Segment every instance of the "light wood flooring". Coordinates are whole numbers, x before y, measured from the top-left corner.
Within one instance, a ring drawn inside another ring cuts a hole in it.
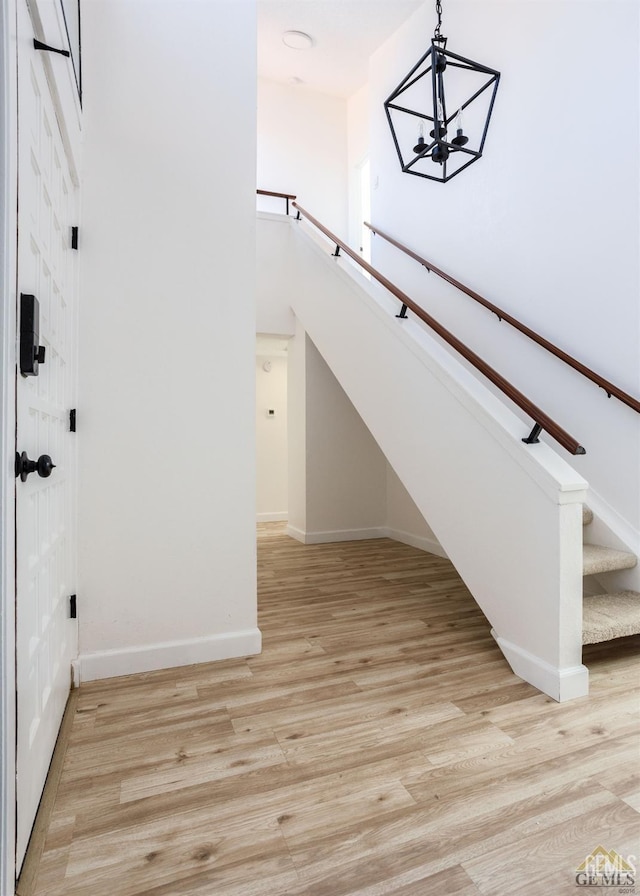
[[[97,682],[81,686],[42,855],[20,891],[46,896],[395,896],[577,894],[575,870],[596,847],[639,856],[639,818],[638,637],[584,649],[591,672],[591,696],[561,706],[513,676],[492,638],[489,626],[449,562],[389,540],[304,546],[288,538],[276,524],[259,527],[259,601],[264,650],[260,656]]]

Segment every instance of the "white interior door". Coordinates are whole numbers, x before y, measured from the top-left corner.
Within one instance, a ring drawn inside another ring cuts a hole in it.
[[[33,48],[34,28],[25,0],[20,0],[18,14],[18,293],[35,295],[40,305],[40,344],[47,353],[36,377],[17,375],[16,404],[16,450],[34,460],[48,454],[56,466],[47,479],[33,471],[24,482],[16,478],[17,826],[17,868],[22,864],[70,689],[72,660],[77,656],[77,622],[70,615],[70,597],[75,591],[75,435],[70,432],[69,413],[75,407],[77,252],[72,246],[72,227],[77,225],[78,193],[71,173],[73,165],[62,136],[63,113],[46,53]],[[69,63],[62,57],[55,65]]]

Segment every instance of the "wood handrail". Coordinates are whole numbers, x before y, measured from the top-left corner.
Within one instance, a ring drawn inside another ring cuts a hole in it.
[[[296,199],[296,195],[292,194],[274,191],[269,191],[258,189],[255,192],[259,195],[280,198],[285,199],[286,205],[286,215],[289,216],[289,205],[290,201]]]
[[[296,199],[296,195],[292,194],[274,191],[269,191],[258,189],[257,188],[256,193],[260,195],[276,197],[289,199],[294,200]]]
[[[294,200],[293,205],[296,210],[335,244],[337,255],[338,247],[376,280],[468,361],[529,416],[534,420],[536,425],[529,438],[532,442],[538,440],[536,431],[544,430],[568,451],[575,456],[585,454],[585,449],[568,433],[493,368],[443,326],[382,274],[361,258],[357,253],[325,227]]]
[[[365,226],[429,270],[449,283],[492,312],[499,318],[512,326],[536,343],[593,382],[605,391],[609,397],[613,396],[640,414],[640,401],[612,383],[576,359],[505,311],[413,251],[383,231],[368,222],[363,222]]]

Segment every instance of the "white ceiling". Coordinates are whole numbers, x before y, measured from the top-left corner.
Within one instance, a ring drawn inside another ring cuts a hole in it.
[[[284,83],[298,83],[291,80],[296,78],[306,87],[337,96],[348,97],[367,81],[369,56],[422,4],[423,0],[258,0],[258,73],[260,77]],[[314,46],[307,50],[290,49],[282,43],[282,33],[288,30],[304,31],[313,38]]]

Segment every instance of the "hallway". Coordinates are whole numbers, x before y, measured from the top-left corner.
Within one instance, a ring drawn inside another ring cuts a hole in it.
[[[388,539],[306,546],[286,537],[281,523],[259,525],[259,607],[265,649],[260,656],[95,682],[81,687],[42,857],[32,856],[18,893],[42,896],[356,896],[448,894],[574,894],[576,869],[599,844],[624,856],[638,853],[637,710],[637,637],[584,650],[591,673],[591,696],[561,706],[514,676],[489,633],[490,627],[448,561]]]

